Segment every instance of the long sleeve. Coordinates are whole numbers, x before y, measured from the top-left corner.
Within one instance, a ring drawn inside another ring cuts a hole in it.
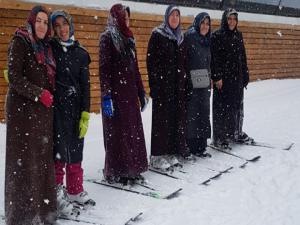
[[[148,44],[147,57],[146,59],[147,67],[149,81],[150,91],[150,96],[153,98],[157,97],[156,96],[157,90],[157,84],[158,74],[157,72],[159,68],[158,62],[159,64],[159,58],[158,53],[160,52],[158,42],[159,44],[158,35],[158,34],[154,32],[153,32],[151,36]]]
[[[243,39],[242,33],[239,33],[242,35],[240,36],[241,42],[241,63],[243,79],[244,86],[245,88],[248,84],[249,80],[249,72],[247,64],[247,59],[246,52]]]
[[[25,65],[24,62],[25,54],[27,54],[26,49],[26,44],[24,40],[21,39],[23,38],[18,37],[14,37],[11,43],[10,42],[8,61],[8,71],[9,83],[9,87],[16,91],[18,94],[23,96],[34,101],[38,101],[39,97],[41,94],[43,90],[42,88],[30,82],[24,73],[24,67],[29,65]]]
[[[82,64],[81,69],[80,81],[81,99],[81,112],[84,111],[90,112],[90,80],[89,75],[90,77],[89,69],[89,65],[91,61],[90,58],[89,54],[86,52],[86,54],[84,55]]]
[[[135,50],[135,60],[136,74],[135,72],[136,76],[136,83],[138,90],[138,94],[139,96],[145,94],[144,86],[142,80],[141,74],[140,74],[137,58],[137,54]]]
[[[223,74],[222,73],[223,66],[222,63],[222,57],[220,53],[221,49],[221,44],[220,37],[221,36],[216,33],[214,33],[211,38],[211,78],[213,81],[217,81],[221,79],[222,79]]]
[[[108,33],[104,33],[103,35],[102,33],[100,40],[99,61],[99,68],[100,82],[101,94],[102,98],[107,95],[110,95],[112,86],[111,87],[112,71],[111,73],[112,67],[112,41]]]

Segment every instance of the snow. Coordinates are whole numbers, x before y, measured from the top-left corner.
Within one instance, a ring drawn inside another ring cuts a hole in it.
[[[110,0],[88,0],[84,1],[80,0],[21,0],[27,2],[32,2],[46,4],[55,4],[64,6],[65,5],[81,7],[86,8],[91,8],[105,10],[109,10],[114,4],[119,3],[129,6],[132,12],[146,13],[151,14],[164,15],[167,5],[145,3],[128,1]],[[292,17],[288,17],[267,15],[248,13],[239,12],[239,21],[253,21],[260,22],[275,23],[296,25],[300,25],[300,18]],[[206,9],[194,7],[180,7],[181,15],[186,16],[195,16],[199,13],[204,11],[208,13],[214,19],[221,19],[223,11]]]
[[[300,171],[300,153],[299,149],[300,143],[300,118],[299,114],[300,108],[300,79],[288,79],[286,80],[269,80],[250,83],[245,93],[245,115],[244,130],[258,141],[262,141],[279,145],[283,143],[294,142],[294,147],[289,151],[256,147],[247,147],[242,149],[240,153],[261,154],[261,159],[255,163],[250,163],[243,169],[237,167],[239,160],[220,153],[218,156],[224,163],[236,166],[230,172],[211,182],[208,186],[198,185],[196,181],[200,164],[213,166],[208,159],[198,162],[194,165],[186,165],[190,170],[192,180],[180,181],[167,178],[159,175],[147,177],[149,183],[166,188],[164,189],[182,187],[183,191],[178,197],[170,200],[160,200],[113,189],[85,182],[84,185],[90,196],[96,200],[97,206],[84,217],[91,220],[97,216],[104,225],[122,225],[131,217],[141,211],[145,212],[139,221],[131,224],[144,225],[194,225],[198,224],[215,225],[298,225],[300,220],[300,181],[299,177]],[[102,134],[101,115],[92,114],[84,151],[84,159],[83,163],[85,178],[101,178],[104,161],[104,151]],[[0,215],[4,214],[4,196],[5,141],[6,131],[5,125],[0,124],[0,177],[2,181],[0,185]],[[151,103],[143,114],[144,127],[148,153],[149,154],[151,126]],[[60,221],[62,225],[75,224],[65,221]],[[0,219],[0,225],[4,225],[4,221]],[[85,223],[75,223],[83,225]]]

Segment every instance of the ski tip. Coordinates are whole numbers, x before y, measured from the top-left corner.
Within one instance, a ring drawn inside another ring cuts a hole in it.
[[[138,221],[143,214],[143,212],[138,213],[136,216],[135,216],[129,219],[124,225],[128,225],[132,222],[134,222]]]
[[[173,198],[177,196],[179,193],[180,192],[184,189],[180,188],[179,189],[168,195],[163,198],[168,200]]]
[[[209,184],[211,180],[210,178],[206,180],[203,182],[199,184],[201,185],[205,185],[205,186],[209,185]]]
[[[287,150],[287,151],[291,149],[293,147],[294,143],[291,143],[291,144],[284,148],[283,149],[283,150]]]
[[[250,159],[246,161],[254,162],[258,161],[261,157],[260,155],[257,156],[251,159]]]
[[[140,218],[143,214],[143,212],[138,213],[135,217],[134,217],[130,220],[134,222],[136,221],[140,219]]]
[[[241,165],[239,167],[244,169],[248,163],[248,161],[245,162]]]

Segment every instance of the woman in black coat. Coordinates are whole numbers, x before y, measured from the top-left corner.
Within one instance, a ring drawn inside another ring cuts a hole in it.
[[[56,182],[59,192],[62,187],[65,173],[66,173],[66,189],[69,201],[83,203],[92,202],[87,193],[83,188],[83,171],[81,164],[83,157],[84,137],[87,131],[88,126],[90,102],[89,70],[90,58],[88,53],[74,38],[74,30],[71,16],[67,12],[60,10],[52,12],[51,20],[55,35],[51,42],[51,44],[57,64],[56,87],[55,85],[54,100],[55,104],[54,111],[54,152],[56,176]],[[59,204],[61,199],[57,199]]]
[[[211,137],[210,117],[210,97],[211,93],[210,66],[211,59],[210,48],[210,16],[204,12],[197,15],[192,25],[185,34],[185,40],[184,40],[186,48],[186,71],[192,79],[193,89],[192,97],[188,103],[187,116],[188,120],[187,129],[187,142],[190,152],[198,156],[209,156],[209,154],[205,152],[207,145],[207,139]]]
[[[214,82],[213,103],[213,138],[214,144],[227,148],[230,140],[242,141],[250,138],[242,131],[243,113],[243,95],[244,89],[248,84],[249,80],[249,76],[242,33],[237,29],[238,17],[237,11],[233,9],[226,9],[223,14],[220,29],[214,32],[211,39],[211,47],[212,61],[211,66],[212,74],[212,78]]]
[[[165,169],[178,162],[175,155],[180,155],[184,156],[188,155],[185,137],[186,129],[186,103],[188,92],[188,80],[184,68],[184,64],[183,37],[180,26],[180,12],[178,7],[170,5],[166,10],[164,22],[158,27],[154,29],[148,44],[147,61],[147,65],[150,89],[150,95],[153,100],[152,113],[151,155],[151,165],[156,168]]]

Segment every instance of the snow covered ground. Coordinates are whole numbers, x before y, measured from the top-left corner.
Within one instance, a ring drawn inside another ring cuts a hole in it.
[[[291,151],[253,147],[240,148],[243,153],[260,154],[262,158],[257,163],[250,163],[243,169],[237,167],[239,160],[221,154],[217,156],[226,163],[235,166],[231,172],[224,174],[219,178],[211,182],[208,186],[198,185],[197,180],[199,171],[197,166],[206,163],[198,161],[195,166],[189,166],[192,179],[179,181],[161,176],[146,174],[149,182],[154,185],[169,188],[183,187],[183,191],[178,197],[170,200],[160,200],[113,189],[85,182],[85,188],[97,202],[97,207],[84,216],[92,220],[96,214],[104,225],[122,225],[131,217],[141,211],[144,213],[140,220],[131,224],[142,225],[196,225],[200,224],[213,225],[298,225],[300,220],[300,153],[299,149],[300,143],[300,79],[292,79],[290,80],[273,80],[253,82],[249,85],[245,95],[245,120],[244,127],[246,132],[257,140],[280,145],[282,143],[295,142],[294,146]],[[91,118],[90,127],[86,139],[83,165],[85,169],[85,178],[101,178],[104,159],[104,152],[102,134],[101,115],[93,114]],[[4,214],[4,183],[5,147],[5,125],[0,124],[0,131],[0,188],[0,215]],[[151,106],[143,114],[143,119],[148,151],[149,154],[151,123]],[[64,221],[59,224],[86,224]],[[0,219],[0,225],[4,225],[4,221]]]

